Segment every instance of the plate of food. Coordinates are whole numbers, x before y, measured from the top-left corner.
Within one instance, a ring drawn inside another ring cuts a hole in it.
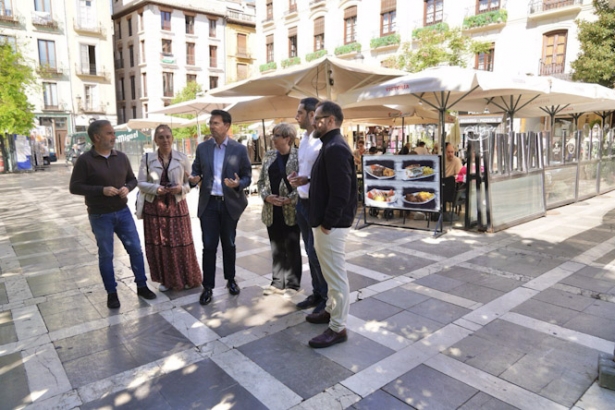
[[[403,201],[411,205],[418,205],[425,204],[435,199],[435,193],[427,191],[417,191],[419,192],[407,193],[403,196]]]
[[[426,179],[434,176],[434,170],[432,167],[416,163],[407,165],[404,169],[404,174],[403,179],[407,180]]]
[[[381,189],[373,188],[367,192],[366,199],[366,204],[380,207],[393,205],[397,199],[397,195],[394,189],[389,189],[385,188]]]
[[[395,173],[394,169],[388,167],[380,164],[372,164],[366,166],[366,173],[371,176],[378,179],[389,179],[395,177]]]

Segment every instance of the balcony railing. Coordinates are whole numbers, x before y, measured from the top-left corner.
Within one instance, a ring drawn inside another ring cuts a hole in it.
[[[528,14],[534,14],[553,10],[565,7],[578,5],[579,6],[583,4],[583,0],[539,0],[537,1],[530,1],[528,8]]]
[[[167,20],[163,20],[161,23],[161,29],[163,30],[170,31],[171,29],[171,22]]]
[[[563,74],[565,69],[565,63],[553,63],[549,64],[541,63],[540,70],[540,75],[543,76],[551,76]]]
[[[195,56],[193,55],[187,55],[186,64],[189,65],[195,65]]]
[[[251,55],[246,47],[237,47],[237,57],[246,58],[251,58]]]
[[[75,19],[74,22],[74,27],[75,31],[77,31],[85,33],[89,33],[99,35],[104,35],[105,32],[103,28],[101,23],[93,23],[85,22]]]
[[[217,58],[215,57],[210,57],[209,60],[209,67],[213,68],[217,68]]]
[[[60,110],[60,105],[56,104],[52,104],[48,103],[45,102],[43,106],[43,110],[58,111]]]
[[[63,74],[63,69],[59,67],[55,61],[51,61],[47,63],[42,63],[37,66],[37,72],[40,76],[45,77],[61,75]]]
[[[123,69],[124,67],[124,60],[122,59],[116,59],[114,62],[114,66],[116,70],[119,69]]]
[[[14,15],[13,10],[9,9],[0,9],[0,22],[6,22],[13,23],[17,22],[16,16]]]
[[[311,0],[309,4],[309,5],[311,8],[323,5],[326,5],[325,0]]]
[[[257,18],[253,15],[229,10],[227,12],[227,19],[234,21],[251,23],[255,24]]]
[[[50,12],[32,11],[32,24],[36,26],[50,28],[57,28],[57,23]]]
[[[82,65],[76,64],[76,74],[79,76],[97,77],[108,78],[108,73],[104,70],[98,69],[96,64],[90,64]]]
[[[84,104],[80,104],[79,106],[80,110],[84,113],[96,113],[103,114],[105,113],[105,109],[99,104],[91,103],[86,103]]]

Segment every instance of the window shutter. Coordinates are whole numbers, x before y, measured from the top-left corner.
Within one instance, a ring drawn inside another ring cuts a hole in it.
[[[314,35],[317,35],[324,34],[324,17],[319,17],[314,20]]]
[[[272,44],[273,44],[274,40],[273,42],[273,34],[269,35],[267,35],[266,39],[266,43],[267,45]]]
[[[387,13],[396,10],[396,0],[381,0],[381,14]]]
[[[357,15],[357,6],[351,6],[353,7],[349,7],[344,10],[344,19],[347,19],[358,16]]]
[[[297,36],[297,28],[296,26],[288,29],[288,37],[293,37]]]

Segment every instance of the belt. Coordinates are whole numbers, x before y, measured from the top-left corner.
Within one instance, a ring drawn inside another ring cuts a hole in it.
[[[224,201],[224,196],[220,196],[210,195],[210,198],[217,201]]]
[[[309,198],[303,198],[299,197],[299,201],[304,204],[310,203],[309,202]]]

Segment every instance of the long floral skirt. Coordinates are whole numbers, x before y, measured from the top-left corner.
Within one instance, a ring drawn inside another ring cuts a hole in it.
[[[177,203],[174,196],[168,195],[164,197],[156,197],[152,203],[145,201],[143,213],[146,257],[148,261],[152,281],[159,282],[168,288],[176,290],[198,286],[202,283],[202,276],[195,251],[191,229],[190,217],[187,202],[183,200]]]

